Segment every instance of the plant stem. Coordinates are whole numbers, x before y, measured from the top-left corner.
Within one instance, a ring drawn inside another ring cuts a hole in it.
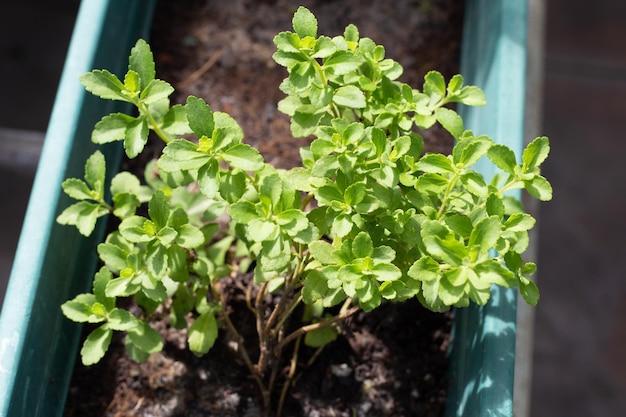
[[[340,313],[336,316],[334,316],[322,321],[301,327],[290,334],[281,341],[277,346],[277,348],[281,348],[289,343],[298,337],[308,332],[324,327],[342,320],[354,314],[360,310],[360,306],[355,306]]]

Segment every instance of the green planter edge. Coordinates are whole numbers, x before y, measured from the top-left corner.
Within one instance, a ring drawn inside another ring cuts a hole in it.
[[[71,202],[61,191],[61,183],[66,177],[82,175],[85,160],[96,147],[88,140],[94,124],[106,113],[127,110],[115,102],[96,99],[85,92],[78,81],[80,75],[94,68],[107,68],[119,74],[126,70],[128,52],[138,37],[148,37],[156,0],[84,0],[81,4],[47,132],[0,318],[0,417],[43,417],[62,416],[75,358],[79,347],[81,327],[67,320],[61,313],[60,305],[78,293],[89,289],[97,260],[96,245],[104,234],[104,221],[91,239],[86,240],[72,228],[57,225],[54,218]],[[466,0],[461,72],[467,83],[480,86],[485,92],[488,102],[487,108],[460,108],[468,129],[487,134],[519,153],[523,149],[528,1]],[[455,312],[451,354],[450,389],[447,400],[446,416],[513,416],[513,388],[515,361],[516,315],[517,292],[497,288],[492,291],[492,298],[486,307],[473,306]],[[110,175],[118,170],[121,154],[120,146],[109,146],[104,149]],[[486,175],[490,175],[489,166],[480,167]]]

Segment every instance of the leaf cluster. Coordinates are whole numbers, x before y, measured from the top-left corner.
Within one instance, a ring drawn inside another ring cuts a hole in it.
[[[101,153],[95,152],[86,163],[84,179],[66,179],[63,191],[78,201],[58,216],[59,223],[75,225],[80,233],[89,236],[99,218],[110,212],[120,219],[119,227],[97,248],[104,265],[95,276],[92,294],[82,294],[62,305],[64,314],[74,321],[102,324],[88,336],[82,351],[84,364],[97,362],[106,351],[113,331],[126,331],[128,352],[139,361],[163,347],[157,333],[147,324],[153,315],[166,312],[174,326],[188,329],[189,348],[199,356],[209,351],[222,327],[239,340],[238,332],[230,321],[221,284],[224,277],[251,271],[249,308],[257,315],[261,353],[256,366],[244,352],[244,358],[261,387],[268,355],[280,355],[283,345],[307,332],[305,343],[319,347],[336,338],[335,322],[358,309],[371,310],[386,302],[400,302],[416,296],[425,307],[436,311],[488,302],[491,286],[518,287],[526,302],[535,305],[539,292],[530,278],[536,266],[521,259],[535,221],[509,192],[521,188],[540,200],[549,200],[553,191],[539,169],[549,152],[548,138],[538,137],[528,145],[519,159],[511,148],[465,129],[461,118],[450,106],[451,102],[480,107],[487,102],[480,88],[466,85],[459,74],[446,81],[436,70],[426,74],[421,90],[398,81],[403,67],[385,55],[384,47],[360,35],[355,25],[348,25],[341,37],[318,36],[315,16],[303,6],[293,16],[293,31],[280,32],[275,38],[275,59],[289,74],[279,88],[286,94],[278,109],[290,117],[293,137],[314,136],[310,146],[301,147],[302,166],[283,171],[266,164],[260,152],[243,142],[243,131],[230,115],[213,111],[203,99],[190,96],[184,105],[170,105],[171,85],[155,77],[153,57],[147,42],[139,40],[131,52],[128,70],[122,80],[105,70],[94,70],[80,78],[86,89],[100,98],[130,102],[137,108],[137,116],[115,113],[103,117],[92,133],[94,143],[122,141],[128,158],[140,154],[151,130],[167,144],[162,154],[150,168],[144,183],[130,173],[120,173],[110,182],[111,202],[105,201],[105,161]],[[421,132],[439,122],[457,141],[451,154],[424,153]],[[301,303],[307,312],[301,331],[284,336],[284,325]],[[141,318],[117,307],[116,298],[132,296],[145,311]],[[488,179],[474,169],[479,160],[488,160],[500,173]],[[268,293],[278,294],[280,301],[269,310],[261,305]]]

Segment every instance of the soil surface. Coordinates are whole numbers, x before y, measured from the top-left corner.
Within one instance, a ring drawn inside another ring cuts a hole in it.
[[[246,0],[212,1],[189,0],[185,1],[159,1],[150,42],[157,64],[157,77],[167,80],[177,89],[172,102],[184,103],[188,94],[204,98],[214,111],[227,111],[241,124],[246,136],[245,141],[260,150],[267,162],[287,169],[300,163],[298,148],[307,144],[306,140],[294,140],[290,135],[288,117],[276,111],[276,104],[283,96],[278,87],[287,72],[272,61],[274,34],[291,28],[291,18],[299,3],[283,0]],[[400,304],[385,305],[370,313],[359,313],[342,324],[343,336],[324,349],[311,366],[306,364],[315,351],[304,349],[299,357],[300,374],[287,399],[284,416],[441,416],[446,393],[447,352],[451,321],[451,314],[438,314],[425,310],[416,300]],[[165,318],[155,323],[166,341],[163,353],[153,355],[143,364],[135,364],[125,355],[122,335],[116,336],[105,358],[98,365],[83,367],[78,359],[65,410],[65,417],[84,417],[255,416],[259,414],[258,392],[239,356],[225,336],[221,337],[207,356],[198,359],[187,351],[184,332],[173,330]],[[406,68],[401,80],[421,88],[424,73],[436,68],[447,78],[458,72],[463,0],[398,0],[391,3],[360,0],[300,1],[315,14],[319,22],[319,33],[331,36],[341,34],[348,23],[356,24],[361,34],[385,46],[387,56],[400,62]],[[439,128],[423,132],[427,150],[445,152],[451,148],[451,138]],[[234,308],[233,320],[252,320],[243,304]],[[142,161],[158,156],[160,144],[155,142]],[[244,337],[248,341],[257,338],[253,326]],[[126,160],[123,169],[137,169]]]

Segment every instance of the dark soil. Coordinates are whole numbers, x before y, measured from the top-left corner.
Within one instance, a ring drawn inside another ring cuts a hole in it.
[[[285,168],[299,164],[298,147],[307,143],[291,138],[288,118],[276,111],[276,104],[283,97],[277,86],[286,75],[284,69],[272,62],[273,36],[280,31],[291,29],[291,18],[298,4],[284,0],[234,0],[224,1],[189,0],[185,1],[160,1],[156,11],[151,42],[157,64],[157,76],[173,84],[177,91],[172,101],[182,103],[191,94],[205,99],[212,109],[228,112],[240,123],[246,135],[246,141],[260,150],[270,164]],[[400,304],[383,306],[371,313],[359,313],[342,324],[343,335],[323,350],[311,366],[306,365],[314,350],[304,349],[299,357],[300,374],[286,401],[285,416],[441,416],[446,393],[447,351],[452,316],[428,312],[416,300]],[[152,355],[146,363],[136,364],[125,355],[122,335],[115,337],[109,352],[99,364],[89,367],[76,365],[65,412],[66,417],[256,416],[260,413],[257,388],[227,337],[221,337],[207,356],[198,358],[189,353],[185,345],[185,333],[170,328],[165,318],[153,324],[160,329],[166,341],[164,352]],[[424,73],[436,68],[447,78],[458,72],[463,0],[397,0],[392,3],[360,0],[311,1],[299,2],[313,11],[319,22],[319,32],[331,36],[341,34],[348,23],[355,23],[362,34],[385,46],[387,56],[400,62],[406,68],[402,80],[420,88]],[[450,149],[451,139],[441,130],[434,129],[424,133],[427,150],[445,152]],[[234,305],[233,320],[252,320],[245,307]],[[160,144],[156,142],[143,161],[158,156]],[[254,326],[243,336],[249,344],[257,338]],[[138,169],[126,161],[123,169]]]

